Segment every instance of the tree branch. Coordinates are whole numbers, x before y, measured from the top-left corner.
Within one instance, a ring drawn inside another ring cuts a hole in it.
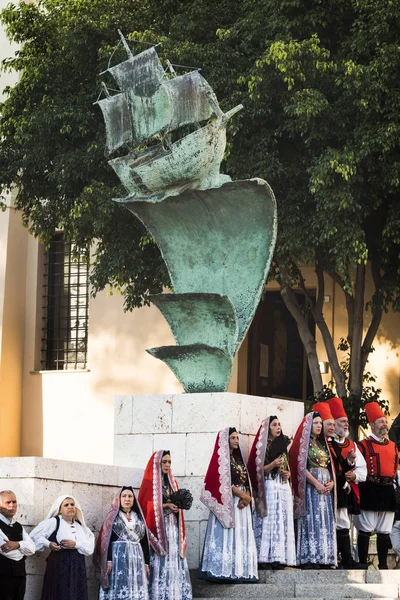
[[[314,313],[316,324],[320,330],[327,353],[330,366],[336,385],[336,391],[339,396],[342,397],[346,396],[345,376],[341,369],[333,339],[323,315],[323,306],[325,287],[324,273],[322,268],[316,260],[315,271],[317,276],[318,286],[317,300]]]
[[[356,278],[354,290],[354,320],[352,341],[351,346],[349,372],[349,392],[358,396],[362,394],[362,381],[361,358],[361,347],[363,330],[364,310],[365,278],[365,264],[358,264],[356,268]]]
[[[281,295],[284,302],[290,313],[295,320],[297,325],[299,334],[305,350],[309,367],[313,383],[313,390],[315,394],[322,390],[323,385],[316,348],[316,341],[309,328],[307,320],[304,315],[298,302],[295,294],[288,282],[289,280],[288,276],[284,269],[280,269],[280,275],[279,282],[281,290]]]
[[[334,282],[338,284],[342,290],[344,294],[345,298],[347,315],[347,324],[348,322],[347,331],[347,339],[351,347],[353,335],[354,311],[354,297],[347,291],[345,281],[337,272],[328,270],[327,272]]]
[[[362,374],[363,374],[370,354],[372,350],[372,344],[380,325],[383,313],[381,306],[373,308],[372,320],[369,326],[361,348],[361,362]],[[375,289],[375,294],[378,292],[382,279],[379,266],[375,260],[371,260],[371,271]]]

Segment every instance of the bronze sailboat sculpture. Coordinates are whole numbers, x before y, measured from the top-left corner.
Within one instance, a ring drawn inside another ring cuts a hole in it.
[[[232,373],[234,357],[248,329],[258,304],[269,268],[275,243],[277,222],[275,198],[269,185],[262,178],[232,182],[230,177],[219,172],[226,145],[226,126],[228,121],[242,106],[238,106],[225,113],[221,109],[212,88],[196,69],[182,75],[165,71],[154,47],[134,56],[126,41],[120,33],[129,58],[107,70],[117,82],[120,91],[99,101],[106,125],[106,152],[108,156],[127,147],[127,154],[108,161],[127,190],[127,196],[114,200],[124,205],[142,221],[158,245],[169,272],[173,293],[152,296],[151,301],[160,309],[170,326],[177,345],[150,349],[150,353],[168,364],[187,392],[225,391]]]

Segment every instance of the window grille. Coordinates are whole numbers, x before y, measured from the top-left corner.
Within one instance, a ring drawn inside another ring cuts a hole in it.
[[[83,261],[83,256],[73,257],[74,245],[65,240],[63,232],[57,232],[53,238],[48,249],[45,254],[44,267],[43,302],[42,357],[41,361],[43,370],[85,369],[87,362],[88,321],[89,289],[89,270],[88,263]]]

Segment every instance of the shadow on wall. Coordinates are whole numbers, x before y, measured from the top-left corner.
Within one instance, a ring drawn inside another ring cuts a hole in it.
[[[147,353],[146,349],[156,346],[176,344],[167,324],[157,309],[153,306],[138,309],[124,314],[122,296],[108,296],[104,293],[91,301],[90,311],[88,351],[89,359],[88,366],[93,374],[93,390],[102,395],[128,394],[177,393],[182,392],[182,387],[167,366]]]

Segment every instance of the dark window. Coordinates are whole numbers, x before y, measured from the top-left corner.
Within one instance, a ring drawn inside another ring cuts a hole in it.
[[[75,257],[73,244],[66,241],[63,232],[55,234],[48,249],[45,254],[44,269],[43,301],[42,360],[42,370],[86,369],[87,359],[88,319],[89,288],[88,284],[89,278],[88,264],[82,255]]]

